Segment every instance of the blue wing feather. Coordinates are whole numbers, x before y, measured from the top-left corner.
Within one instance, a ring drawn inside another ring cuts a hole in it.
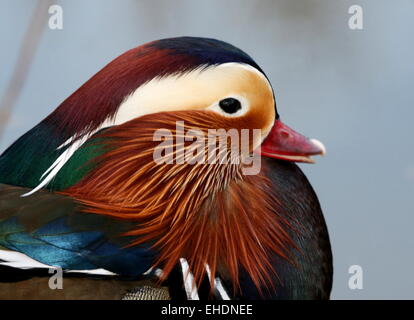
[[[7,203],[7,209],[0,206],[0,246],[23,253],[32,258],[44,264],[72,270],[89,270],[102,268],[126,277],[136,277],[141,275],[152,266],[155,255],[149,244],[129,247],[128,243],[133,239],[120,235],[134,226],[130,223],[104,216],[82,213],[72,199],[48,192],[40,192],[31,199],[16,197],[24,192],[23,188],[6,186],[2,185],[0,189],[0,198],[9,197],[9,201],[0,201],[0,203]],[[47,206],[43,205],[48,198]],[[10,202],[16,202],[14,207]],[[38,225],[40,219],[42,224]]]

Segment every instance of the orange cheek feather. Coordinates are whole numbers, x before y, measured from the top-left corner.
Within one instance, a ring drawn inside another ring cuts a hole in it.
[[[239,164],[214,165],[210,164],[156,164],[153,159],[153,151],[157,143],[152,140],[154,131],[160,128],[167,128],[174,132],[177,120],[183,121],[191,127],[206,129],[215,127],[230,128],[236,125],[235,119],[227,118],[204,111],[184,111],[148,115],[107,130],[101,136],[108,144],[108,152],[96,160],[96,169],[80,183],[62,192],[75,198],[84,205],[84,212],[107,215],[136,222],[136,229],[128,232],[124,235],[137,237],[130,245],[137,245],[147,242],[154,243],[153,248],[159,252],[159,258],[154,264],[164,269],[164,275],[167,276],[179,259],[185,257],[188,261],[196,282],[200,283],[205,275],[205,263],[210,266],[213,280],[216,272],[233,282],[234,287],[238,289],[238,278],[241,268],[245,269],[259,289],[270,285],[274,271],[269,260],[269,252],[273,252],[284,258],[289,260],[289,249],[294,246],[288,234],[289,224],[276,213],[281,210],[274,190],[270,188],[264,172],[254,176],[242,176]],[[258,118],[245,123],[237,121],[238,127],[261,122]]]

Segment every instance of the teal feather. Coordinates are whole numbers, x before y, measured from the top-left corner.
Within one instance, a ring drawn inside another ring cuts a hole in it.
[[[58,266],[64,269],[87,270],[102,268],[123,276],[134,277],[140,276],[152,266],[154,258],[154,253],[150,248],[150,244],[138,246],[127,247],[133,238],[121,235],[135,227],[134,223],[99,215],[81,212],[81,207],[71,198],[45,191],[40,191],[29,197],[22,199],[21,195],[28,189],[0,184],[0,246],[5,248],[23,253],[32,258],[47,265]]]

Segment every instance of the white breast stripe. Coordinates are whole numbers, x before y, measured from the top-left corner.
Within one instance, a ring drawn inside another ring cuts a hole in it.
[[[231,300],[229,296],[221,282],[220,278],[215,278],[215,286],[216,288],[220,294],[222,299],[225,300]]]
[[[190,300],[200,300],[198,294],[197,288],[194,282],[194,277],[189,268],[189,265],[186,259],[182,258],[180,258],[180,260],[183,276],[184,287],[187,295],[187,299]]]
[[[0,261],[0,265],[2,265],[19,269],[31,269],[35,268],[50,269],[56,268],[56,267],[44,264],[33,259],[22,253],[13,251],[4,250],[0,250]],[[80,273],[100,275],[106,275],[111,276],[116,274],[104,269],[96,269],[92,270],[65,270],[65,272],[70,273]]]
[[[223,301],[224,300],[231,300],[229,296],[221,282],[220,278],[216,277],[214,281],[215,288],[219,293]],[[208,264],[205,265],[205,267],[210,281],[211,283],[211,272],[210,268]]]
[[[152,273],[152,272],[159,278],[161,278],[163,275],[163,270],[159,268],[155,269],[151,268],[149,269],[144,273],[142,274],[144,275],[148,275]]]

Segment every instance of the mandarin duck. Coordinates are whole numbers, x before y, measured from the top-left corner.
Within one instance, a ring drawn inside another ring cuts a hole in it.
[[[157,286],[167,287],[171,299],[329,299],[332,282],[332,258],[328,232],[317,196],[306,178],[295,162],[313,162],[311,156],[325,154],[323,143],[303,136],[282,123],[276,108],[274,92],[267,76],[249,55],[228,43],[208,38],[180,37],[155,41],[125,52],[103,68],[64,101],[46,118],[11,145],[0,157],[0,295],[12,298],[12,288],[26,288],[24,298],[28,298],[27,286],[34,281],[32,294],[43,297],[42,290],[53,294],[42,277],[50,277],[49,268],[61,268],[67,285],[63,298],[119,298],[119,291],[134,287],[138,283],[153,278]],[[243,138],[243,130],[248,132],[242,147],[242,139],[229,147],[228,136],[224,137],[224,152],[208,139],[221,136],[219,129]],[[228,155],[240,146],[239,150],[232,153],[228,161],[214,161],[217,154]]]

